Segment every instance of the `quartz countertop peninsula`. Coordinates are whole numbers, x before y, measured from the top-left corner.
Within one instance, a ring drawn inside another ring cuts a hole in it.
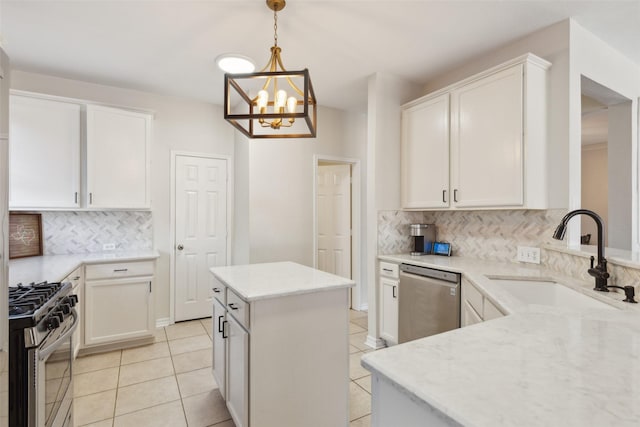
[[[49,281],[50,282],[62,280],[77,268],[84,264],[96,264],[114,262],[125,262],[151,260],[159,257],[159,252],[151,250],[123,251],[119,251],[96,253],[61,255],[48,255],[33,257],[14,259],[9,261],[9,282],[10,286],[15,286],[19,283],[27,284],[33,282]]]
[[[406,343],[367,354],[362,358],[362,365],[428,411],[439,413],[444,425],[493,426],[640,426],[640,353],[640,306],[619,301],[623,296],[617,293],[603,294],[591,290],[591,284],[533,265],[486,261],[461,257],[413,256],[400,254],[380,256],[380,260],[411,264],[457,272],[477,286],[508,315],[504,317]],[[524,305],[492,283],[486,275],[497,275],[551,279],[615,307],[620,310],[576,310],[536,305]]]
[[[264,299],[336,289],[351,287],[355,285],[354,281],[309,267],[292,262],[276,262],[268,263],[215,267],[210,269],[214,276],[236,292],[241,298],[248,302]]]

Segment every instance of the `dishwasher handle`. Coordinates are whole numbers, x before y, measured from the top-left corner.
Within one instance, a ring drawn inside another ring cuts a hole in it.
[[[401,264],[399,269],[403,272],[419,276],[427,277],[440,280],[445,281],[452,283],[460,283],[460,274],[451,272],[434,269],[430,268],[407,264]]]

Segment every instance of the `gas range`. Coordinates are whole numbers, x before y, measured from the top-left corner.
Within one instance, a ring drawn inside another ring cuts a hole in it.
[[[71,283],[43,282],[9,287],[9,422],[12,427],[45,427],[70,426],[72,417],[72,376],[73,354],[72,335],[78,324],[78,316],[74,307],[78,301]],[[54,374],[46,372],[49,366],[55,366]]]

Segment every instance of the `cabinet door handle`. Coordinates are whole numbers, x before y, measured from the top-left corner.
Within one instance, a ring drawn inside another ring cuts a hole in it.
[[[224,320],[222,324],[222,335],[223,339],[229,338],[227,337],[229,336],[225,335],[226,329],[225,327],[228,322],[228,321]]]
[[[392,297],[395,298],[397,297],[396,292],[396,286],[393,286],[392,289]]]
[[[216,288],[212,288],[213,292],[215,293],[219,293],[221,292],[219,288],[215,287]]]
[[[446,203],[446,190],[442,190],[442,199],[443,203]]]
[[[229,308],[231,308],[233,310],[238,310],[238,307],[234,304],[236,303],[230,303],[228,304]]]
[[[149,293],[152,293],[152,282],[149,282]]]
[[[74,203],[76,203],[77,205],[78,201],[78,192],[75,192],[74,195]]]
[[[76,276],[71,279],[74,281],[81,279],[80,278],[80,276]]]
[[[454,202],[458,203],[456,202],[458,202],[457,197],[457,191],[459,190],[455,189],[454,190]]]
[[[221,325],[221,321],[224,317],[224,315],[220,316],[218,316],[218,332],[221,333],[223,332],[223,327]]]
[[[93,203],[92,196],[92,192],[90,192],[89,195],[89,203],[91,204]]]
[[[124,269],[115,269],[112,271],[117,272],[125,272],[129,270],[126,268],[122,268]]]

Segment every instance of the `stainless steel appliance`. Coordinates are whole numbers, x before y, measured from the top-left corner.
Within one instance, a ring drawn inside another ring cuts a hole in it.
[[[72,377],[73,356],[72,335],[78,323],[78,317],[74,307],[77,302],[77,296],[72,294],[72,283],[50,283],[44,282],[25,286],[21,285],[9,288],[9,425],[13,427],[72,427],[73,421],[72,401],[73,395]]]
[[[460,274],[423,267],[405,264],[401,264],[398,305],[399,318],[398,331],[398,342],[401,343],[455,329],[460,328]]]
[[[411,252],[411,255],[425,255],[431,253],[433,244],[436,240],[436,232],[434,224],[410,224],[410,233],[414,240],[414,251]]]

